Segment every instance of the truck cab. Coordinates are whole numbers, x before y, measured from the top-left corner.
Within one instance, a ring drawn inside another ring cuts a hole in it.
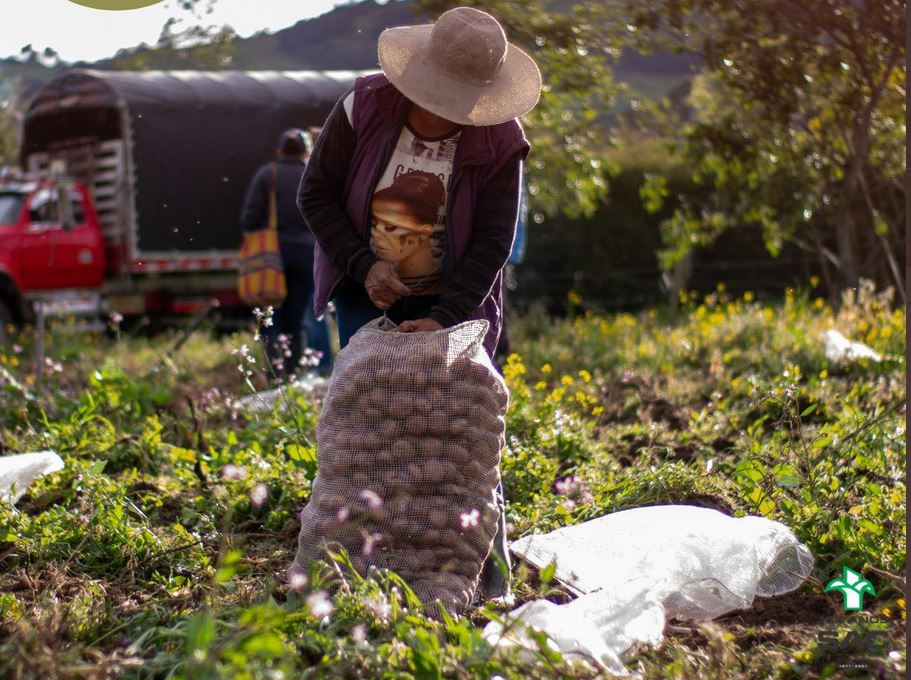
[[[27,322],[31,315],[31,302],[38,300],[53,300],[80,292],[96,294],[104,282],[105,258],[103,238],[90,195],[84,186],[64,178],[9,176],[0,177],[0,323],[6,324]]]

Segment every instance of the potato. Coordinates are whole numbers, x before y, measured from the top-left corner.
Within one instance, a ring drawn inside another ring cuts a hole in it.
[[[386,409],[386,413],[391,417],[404,419],[413,414],[415,411],[413,398],[407,393],[394,393],[389,399]]]
[[[425,529],[420,538],[420,544],[433,548],[434,552],[434,557],[437,557],[438,552],[437,547],[440,543],[440,531],[437,529]]]
[[[451,421],[449,431],[450,436],[460,438],[469,430],[470,424],[468,420],[464,418],[456,418]]]
[[[407,468],[407,472],[408,478],[416,485],[424,484],[423,466],[417,462],[410,463]]]
[[[408,438],[402,437],[393,441],[390,446],[390,451],[393,458],[396,462],[409,462],[414,459],[416,453],[416,449],[414,441]]]
[[[459,535],[454,529],[443,529],[441,533],[440,541],[441,545],[450,546],[456,546],[461,540]]]
[[[468,463],[471,459],[468,450],[459,444],[455,443],[448,443],[443,446],[442,457],[456,466],[462,466]]]
[[[388,442],[398,438],[401,434],[402,427],[399,420],[388,418],[379,423],[377,428],[382,439]]]
[[[370,430],[366,430],[361,436],[360,441],[361,449],[367,451],[374,451],[384,446],[385,443],[377,432]]]
[[[405,495],[400,495],[393,490],[393,482],[397,485],[405,486],[405,482],[400,476],[396,475],[387,481],[387,492],[392,491],[392,500],[386,502],[394,513],[400,514],[405,513],[410,506],[412,501],[410,497]]]
[[[443,511],[437,510],[431,510],[428,516],[428,519],[431,526],[436,529],[443,529],[447,524],[447,515]],[[440,536],[438,540],[442,537]]]
[[[375,508],[369,508],[365,514],[370,520],[380,523],[385,523],[389,517],[389,512],[382,506]]]
[[[399,370],[393,370],[388,381],[388,387],[396,393],[402,392],[407,393],[412,387],[412,382],[410,377],[406,372]]]
[[[372,407],[384,412],[385,414],[389,401],[389,395],[386,390],[380,389],[374,387],[370,393],[365,397],[361,397],[367,402],[362,405],[365,407]]]
[[[443,462],[436,458],[432,458],[423,462],[422,477],[427,484],[437,484],[443,481],[447,476],[447,470]],[[439,444],[438,440],[436,443]]]
[[[444,447],[443,442],[439,439],[435,437],[428,437],[421,440],[417,443],[417,449],[418,455],[422,458],[441,458],[443,453]]]
[[[497,434],[481,430],[476,430],[469,435],[469,441],[475,452],[476,457],[486,454],[499,453],[502,449],[501,437]]]
[[[493,413],[500,413],[505,411],[508,403],[508,397],[505,392],[498,390],[485,387],[476,386],[472,386],[463,390],[468,402],[472,405],[483,408]]]
[[[415,397],[413,400],[413,412],[423,415],[427,415],[433,412],[433,406],[430,400],[424,397]]]
[[[428,432],[428,421],[431,416],[411,415],[406,420],[404,429],[404,433],[416,437],[424,437]]]
[[[450,419],[447,413],[437,411],[427,416],[427,428],[429,432],[442,436],[446,436],[449,430]]]
[[[383,410],[371,405],[368,405],[360,411],[363,415],[364,421],[369,425],[375,425],[384,421],[385,417]]]
[[[452,408],[453,404],[451,400],[447,399],[447,396],[439,386],[434,385],[425,390],[425,397],[430,404],[432,409],[448,408]]]

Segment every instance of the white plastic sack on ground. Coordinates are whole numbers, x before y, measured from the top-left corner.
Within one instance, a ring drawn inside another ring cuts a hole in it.
[[[241,398],[238,402],[240,410],[255,413],[261,413],[271,411],[276,400],[282,399],[282,391],[285,386],[254,393]],[[313,374],[296,380],[292,384],[293,389],[319,398],[324,397],[329,382],[324,378]],[[282,408],[287,407],[282,403]]]
[[[506,616],[506,629],[498,622],[489,623],[484,632],[490,642],[536,648],[526,631],[526,624],[543,631],[564,654],[581,654],[620,676],[628,673],[619,657],[635,642],[656,644],[661,641],[666,617],[705,620],[751,606],[755,596],[769,597],[789,592],[799,587],[811,572],[814,557],[783,524],[760,517],[733,518],[715,510],[683,505],[671,505],[630,509],[542,535],[527,536],[511,545],[512,551],[540,569],[556,561],[555,578],[581,596],[564,606],[541,600],[525,604]]]
[[[55,453],[51,451],[36,452],[0,457],[0,500],[8,501],[14,504],[23,495],[30,484],[40,477],[64,469],[64,464],[61,458]]]
[[[838,331],[830,328],[824,333],[825,353],[826,357],[829,361],[836,362],[850,361],[859,359],[868,358],[875,362],[881,362],[882,356],[865,344],[851,341]]]

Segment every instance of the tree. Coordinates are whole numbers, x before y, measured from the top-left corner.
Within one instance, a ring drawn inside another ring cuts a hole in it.
[[[904,216],[904,64],[905,8],[898,0],[655,0],[627,0],[628,17],[638,49],[673,49],[700,54],[704,72],[694,81],[690,99],[694,119],[679,127],[674,142],[698,183],[711,189],[696,199],[685,197],[674,215],[663,224],[665,243],[664,264],[669,267],[695,245],[709,243],[722,231],[736,226],[761,228],[769,251],[775,254],[787,240],[817,255],[832,293],[843,285],[855,285],[861,276],[895,284],[904,295],[903,275],[896,256],[902,242]],[[643,192],[660,206],[662,179],[654,177]]]
[[[235,44],[236,33],[229,25],[219,26],[204,23],[205,16],[211,14],[217,0],[180,0],[177,5],[178,14],[168,18],[163,27],[155,48],[144,45],[137,48],[120,50],[109,63],[113,68],[127,70],[170,69],[223,69],[231,66]]]
[[[0,167],[7,165],[14,166],[18,164],[19,135],[20,125],[23,113],[22,108],[22,102],[18,86],[0,73]]]

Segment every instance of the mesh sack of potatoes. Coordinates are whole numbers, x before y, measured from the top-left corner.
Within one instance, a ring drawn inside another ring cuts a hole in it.
[[[481,345],[489,324],[485,321],[472,321],[432,333],[401,333],[384,317],[364,326],[338,355],[317,427],[318,469],[309,502],[302,511],[298,550],[290,574],[306,573],[312,561],[326,557],[326,549],[344,547],[361,574],[373,567],[390,569],[402,576],[424,604],[440,602],[451,612],[463,611],[469,604],[496,531],[498,515],[495,493],[499,480],[499,457],[504,445],[508,389]]]

